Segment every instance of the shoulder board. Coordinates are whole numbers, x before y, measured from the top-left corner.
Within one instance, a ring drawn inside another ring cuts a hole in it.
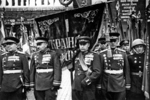
[[[16,51],[18,52],[16,53],[25,54],[24,52],[18,51]]]
[[[126,52],[125,50],[118,48],[119,51]]]
[[[132,53],[131,51],[129,55],[134,55],[133,51]]]
[[[8,53],[9,52],[5,52],[0,55],[4,55]]]
[[[109,49],[105,49],[101,51],[99,52],[102,53],[108,50]]]
[[[98,52],[92,51],[91,52],[91,53],[98,54]]]
[[[34,52],[32,53],[34,54],[39,53],[41,51],[36,51]]]

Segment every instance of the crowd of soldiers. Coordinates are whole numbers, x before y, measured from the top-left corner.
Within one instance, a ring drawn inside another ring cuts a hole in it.
[[[104,38],[100,38],[97,48],[93,51],[91,51],[91,38],[87,36],[81,36],[77,38],[77,45],[79,49],[73,61],[74,66],[67,68],[71,71],[75,71],[72,86],[72,100],[145,100],[144,92],[141,90],[142,86],[142,81],[144,62],[144,54],[146,49],[146,45],[142,39],[135,39],[132,43],[131,51],[129,47],[129,40],[124,40],[120,42],[120,47],[118,47],[119,37],[120,33],[109,33],[110,38],[109,45]],[[4,46],[6,51],[0,54],[0,100],[25,100],[26,98],[25,93],[29,91],[33,91],[36,100],[56,100],[57,96],[57,92],[60,87],[62,75],[62,70],[60,58],[60,54],[48,48],[48,39],[44,37],[37,37],[36,42],[38,50],[32,54],[31,61],[29,62],[25,54],[17,50],[17,45],[20,41],[14,37],[6,37],[2,45]]]

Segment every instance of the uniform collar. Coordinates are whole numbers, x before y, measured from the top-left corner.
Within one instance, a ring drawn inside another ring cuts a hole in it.
[[[44,54],[50,50],[46,48],[47,49],[45,49],[41,51],[39,52],[43,54]]]
[[[18,52],[16,51],[9,51],[10,54],[14,54]]]

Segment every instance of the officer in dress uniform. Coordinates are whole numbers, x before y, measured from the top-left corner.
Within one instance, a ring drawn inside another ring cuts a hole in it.
[[[4,44],[4,40],[1,46],[0,53],[1,56],[5,51],[1,49],[5,47]],[[0,100],[1,100],[1,88],[0,90]]]
[[[1,99],[2,100],[23,100],[24,98],[24,91],[29,88],[29,70],[28,61],[25,54],[21,53],[17,50],[17,43],[19,43],[19,40],[17,38],[13,37],[6,37],[5,40],[5,44],[7,51],[7,52],[1,55],[0,58],[0,87],[2,92]]]
[[[106,38],[103,37],[98,39],[99,48],[96,49],[98,50],[94,49],[97,50],[94,52],[97,52],[99,54],[102,50],[106,49],[108,44],[107,45]],[[98,80],[97,78],[96,92],[96,100],[103,100],[103,99],[101,88],[101,84],[100,86],[99,82],[101,78],[100,76]]]
[[[99,83],[101,84],[102,91],[103,97],[104,100],[125,100],[125,93],[126,87],[129,88],[130,86],[130,80],[129,69],[129,65],[128,61],[127,56],[124,50],[120,49],[116,47],[118,43],[118,38],[120,34],[115,32],[109,34],[110,38],[110,46],[109,48],[104,50],[100,52],[100,67],[101,65],[103,70],[102,72],[101,79]]]
[[[81,36],[77,38],[77,44],[79,48],[79,52],[77,56],[75,58],[75,62],[73,70],[75,71],[74,78],[72,86],[72,100],[96,100],[95,95],[96,84],[95,83],[96,79],[100,76],[101,70],[100,65],[99,58],[98,54],[90,51],[90,44],[91,40],[90,37],[86,36]]]
[[[128,56],[128,58],[130,66],[131,82],[131,86],[129,98],[126,100],[145,100],[144,93],[142,90],[142,82],[143,78],[142,80],[143,73],[144,61],[145,49],[146,47],[144,41],[141,39],[135,39],[132,43],[132,47],[133,53]]]
[[[47,47],[48,45],[48,39],[43,37],[37,37],[36,40],[37,47],[39,50],[32,55],[32,57],[30,67],[31,67],[30,72],[30,84],[32,88],[31,90],[34,90],[34,92],[36,100],[56,100],[57,95],[57,91],[60,87],[61,81],[61,77],[62,73],[60,61],[59,56],[57,53],[51,50]]]

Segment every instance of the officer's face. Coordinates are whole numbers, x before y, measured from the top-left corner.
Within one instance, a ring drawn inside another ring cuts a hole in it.
[[[16,51],[17,49],[17,44],[15,43],[7,43],[5,47],[6,50],[9,51]]]
[[[45,50],[45,47],[46,49],[48,44],[45,42],[39,42],[41,43],[37,43],[37,46],[38,50],[43,51],[41,50]]]
[[[126,44],[122,46],[122,49],[128,51],[130,50],[130,48],[129,44]]]
[[[135,49],[137,53],[143,53],[144,51],[144,46],[142,45],[138,45],[133,48]]]
[[[83,42],[79,43],[79,48],[81,52],[89,51],[88,50],[90,46],[90,43],[86,42]]]
[[[100,44],[100,48],[102,49],[106,49],[107,45],[107,43],[105,42],[101,43]]]
[[[111,48],[115,48],[116,47],[118,43],[118,39],[112,39],[111,38],[110,43]]]

